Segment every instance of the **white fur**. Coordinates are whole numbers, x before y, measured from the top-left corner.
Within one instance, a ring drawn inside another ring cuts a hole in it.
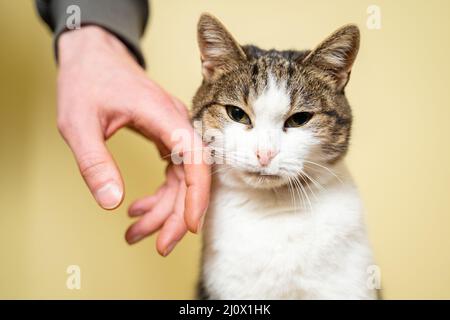
[[[252,183],[254,179],[241,174],[243,170],[249,172],[260,172],[267,175],[281,175],[284,179],[279,180],[279,184],[285,184],[290,176],[297,176],[297,171],[303,169],[303,162],[292,163],[298,159],[303,159],[315,151],[315,147],[318,143],[310,129],[294,128],[283,131],[283,127],[287,114],[290,109],[290,97],[285,83],[277,83],[272,75],[268,76],[268,85],[261,95],[250,101],[253,107],[254,114],[252,118],[253,129],[249,130],[242,123],[230,122],[225,126],[223,136],[215,135],[215,142],[210,145],[217,150],[216,154],[226,158],[224,166],[228,169],[226,175],[219,175],[220,178],[227,179],[229,183],[240,185],[243,182]],[[258,150],[272,150],[277,154],[267,167],[261,168],[256,155]],[[257,181],[261,187],[267,184],[263,181]],[[270,187],[274,186],[271,181]]]
[[[316,148],[317,142],[311,130],[300,128],[282,130],[286,114],[291,106],[285,84],[276,83],[273,77],[269,77],[269,82],[265,91],[253,101],[254,116],[252,129],[248,130],[243,124],[231,122],[224,130],[224,141],[216,141],[215,147],[227,154],[235,155],[231,161],[216,166],[217,174],[214,180],[212,198],[205,222],[203,268],[203,283],[211,297],[217,299],[375,299],[375,292],[367,287],[367,267],[373,264],[372,257],[364,226],[360,197],[343,163],[328,168],[313,164],[306,159],[316,161],[320,155]],[[261,147],[277,149],[278,154],[267,168],[259,167],[254,150]],[[315,183],[308,187],[299,185],[295,188],[288,188],[287,181],[298,175],[299,170],[305,172],[314,178]],[[262,172],[283,177],[276,180],[248,176],[248,172]]]
[[[255,100],[252,104],[252,107],[259,123],[260,124],[265,122],[271,124],[279,122],[283,123],[283,116],[289,112],[290,108],[290,97],[286,89],[286,83],[277,83],[273,75],[269,74],[268,79],[268,83],[266,89]]]

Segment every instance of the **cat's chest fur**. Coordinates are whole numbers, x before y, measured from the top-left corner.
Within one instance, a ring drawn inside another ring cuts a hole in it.
[[[217,180],[214,186],[212,199],[205,223],[202,277],[202,284],[209,298],[224,299],[260,299],[373,298],[373,292],[366,287],[367,267],[373,262],[363,226],[362,211],[358,194],[350,178],[342,181],[331,181],[321,190],[313,189],[315,196],[308,190],[309,201],[297,193],[292,193],[287,189],[275,191],[234,188],[229,187]]]

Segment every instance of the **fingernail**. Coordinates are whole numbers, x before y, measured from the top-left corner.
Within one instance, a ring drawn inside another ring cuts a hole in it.
[[[141,240],[144,237],[140,234],[138,234],[134,236],[130,239],[129,243],[132,244],[133,244]]]
[[[116,207],[120,202],[122,197],[122,193],[119,187],[116,183],[108,183],[96,191],[95,196],[95,197],[97,201],[103,208],[108,209],[112,209]]]
[[[168,246],[164,252],[163,256],[166,257],[174,248],[178,242],[179,241],[175,241],[173,242]]]

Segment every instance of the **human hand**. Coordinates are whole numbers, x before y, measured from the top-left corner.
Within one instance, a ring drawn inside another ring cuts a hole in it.
[[[184,130],[192,143],[183,143],[181,152],[184,158],[195,157],[197,160],[202,148],[193,148],[200,138],[196,135],[190,123],[185,106],[147,77],[144,71],[135,61],[121,41],[100,27],[86,26],[79,30],[62,33],[58,42],[59,67],[58,84],[58,129],[74,154],[82,176],[99,205],[106,209],[113,209],[119,206],[123,199],[124,187],[121,175],[111,155],[105,145],[105,141],[119,129],[125,126],[132,128],[154,142],[163,156],[170,154],[173,149],[180,146],[180,141],[173,140],[172,134],[174,130]],[[141,218],[127,229],[126,240],[131,244],[159,230],[156,247],[160,254],[167,255],[188,230],[195,232],[200,230],[209,199],[210,177],[210,168],[202,161],[198,163],[187,161],[180,165],[169,164],[166,173],[166,181],[154,196],[144,198],[135,202],[129,209],[129,216]]]

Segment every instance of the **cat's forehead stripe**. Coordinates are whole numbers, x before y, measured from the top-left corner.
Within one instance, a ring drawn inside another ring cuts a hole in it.
[[[254,112],[258,118],[269,117],[277,117],[282,116],[288,113],[291,107],[291,99],[290,94],[288,91],[286,80],[282,79],[277,79],[272,72],[267,72],[267,80],[266,84],[264,88],[256,98],[252,105]]]

